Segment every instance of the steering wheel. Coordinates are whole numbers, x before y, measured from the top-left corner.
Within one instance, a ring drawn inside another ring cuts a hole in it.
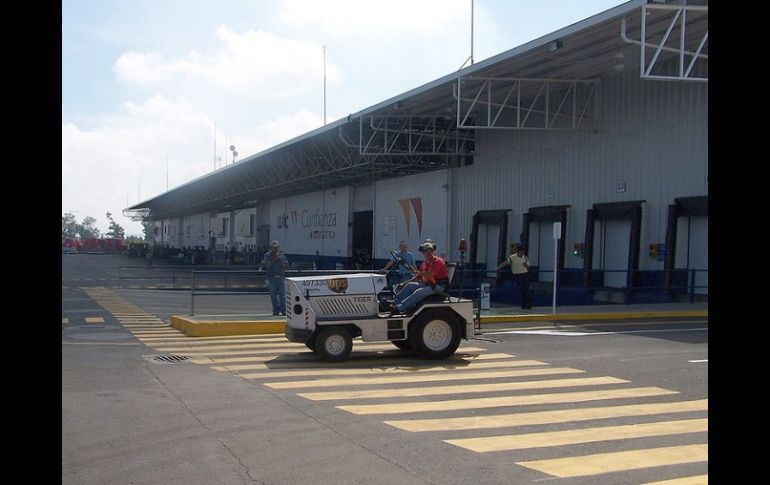
[[[403,257],[400,253],[400,252],[394,250],[390,250],[391,255],[393,256],[397,263],[404,263],[408,265]]]
[[[397,264],[404,264],[409,272],[413,274],[417,274],[417,268],[413,265],[412,265],[405,259],[401,253],[395,250],[390,250],[390,252]],[[390,271],[393,271],[397,268],[395,264]]]

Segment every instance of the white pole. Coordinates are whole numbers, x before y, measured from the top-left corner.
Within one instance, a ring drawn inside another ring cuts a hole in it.
[[[324,127],[326,124],[326,54],[326,47],[324,44],[323,49],[323,69],[324,91]]]
[[[475,64],[474,63],[473,54],[473,49],[474,25],[474,0],[471,0],[471,57],[470,55],[471,65]]]

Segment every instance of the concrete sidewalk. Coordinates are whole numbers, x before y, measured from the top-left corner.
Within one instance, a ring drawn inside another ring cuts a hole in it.
[[[556,307],[556,314],[551,307],[537,307],[527,310],[511,306],[494,305],[488,310],[482,310],[480,317],[480,325],[503,323],[518,323],[543,321],[625,320],[629,319],[656,318],[708,317],[708,303],[699,302],[695,303],[673,303],[620,305],[616,304],[569,306]],[[245,314],[241,315],[172,315],[170,324],[190,336],[220,336],[277,333],[283,333],[285,318],[264,314]]]

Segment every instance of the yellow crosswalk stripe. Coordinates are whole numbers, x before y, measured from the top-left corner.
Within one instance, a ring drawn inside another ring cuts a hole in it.
[[[257,355],[272,352],[270,360],[280,357],[283,359],[293,355],[299,358],[305,358],[312,357],[312,360],[318,362],[318,357],[311,353],[309,349],[301,344],[297,344],[295,349],[290,348],[284,350],[276,349],[269,350],[255,349],[236,349],[225,351],[209,351],[204,348],[198,349],[188,349],[183,352],[187,355],[198,357],[244,355]],[[402,356],[403,352],[396,349],[393,345],[387,344],[383,344],[383,348],[358,348],[354,347],[347,363],[356,363],[366,359],[372,359],[373,355],[382,356],[383,359],[395,356]],[[469,348],[464,351],[482,351],[485,349]],[[296,349],[296,352],[292,353],[290,352]]]
[[[201,348],[214,351],[219,350],[223,350],[260,349],[269,352],[279,349],[290,349],[295,348],[308,349],[302,344],[293,343],[288,341],[285,343],[252,343],[242,344],[222,345],[208,344],[203,347],[191,342],[190,345],[180,346],[157,346],[155,350],[167,352],[184,352],[190,350],[197,350]],[[393,348],[392,344],[389,348]]]
[[[353,377],[345,379],[341,378],[301,381],[294,381],[267,383],[265,385],[274,389],[288,389],[314,387],[323,387],[388,384],[442,381],[451,381],[461,379],[496,378],[503,377],[516,377],[572,373],[581,373],[586,371],[563,367],[561,368],[543,368],[477,372],[466,372],[452,375],[441,374],[376,377],[357,378]]]
[[[210,343],[206,344],[206,349],[211,350],[254,349],[299,348],[308,349],[304,344],[302,344],[286,341],[282,342],[263,342],[219,345]],[[371,343],[362,343],[354,344],[353,349],[361,351],[376,349],[395,350],[395,346],[388,342],[373,342]],[[198,346],[197,342],[191,341],[177,343],[178,346],[158,346],[157,350],[168,352],[183,352]],[[182,346],[178,345],[185,344]]]
[[[159,329],[157,333],[148,334],[143,331],[135,331],[131,329],[128,329],[136,338],[140,340],[148,335],[152,335],[153,338],[157,338],[158,335],[173,337],[179,337],[184,335],[184,333],[178,330],[170,328],[165,328],[163,329]]]
[[[299,393],[298,395],[304,398],[317,401],[326,400],[361,399],[388,397],[409,397],[468,393],[477,392],[494,392],[516,390],[559,388],[626,383],[630,381],[612,377],[595,377],[591,378],[561,379],[533,381],[526,381],[483,384],[428,387],[401,388],[395,389],[322,392],[308,393]]]
[[[346,405],[336,406],[336,408],[356,414],[399,414],[417,412],[462,410],[524,405],[558,403],[581,402],[599,400],[659,396],[679,393],[678,392],[656,387],[641,387],[610,390],[600,390],[547,394],[507,396],[452,400],[424,402],[406,402],[382,404],[358,405]]]
[[[585,476],[653,467],[708,461],[708,444],[702,444],[692,445],[676,446],[607,453],[561,458],[517,462],[518,465],[537,470],[550,475],[562,478]]]
[[[227,343],[250,342],[284,342],[288,340],[284,337],[259,338],[259,336],[237,336],[237,338],[230,336],[193,337],[187,336],[178,336],[183,332],[177,331],[177,335],[167,336],[142,336],[141,340],[146,341],[153,341],[174,343],[179,342],[201,344],[212,342],[217,343],[223,342]]]
[[[158,322],[163,322],[163,320],[154,316],[143,317],[139,317],[131,316],[133,317],[121,316],[116,316],[116,319],[122,322],[129,324],[150,324]]]
[[[90,324],[101,323],[105,323],[103,318],[101,317],[87,317],[84,319],[86,323]]]
[[[604,441],[704,432],[708,430],[708,418],[659,422],[613,426],[607,426],[559,431],[482,437],[444,440],[450,444],[477,452],[489,452],[548,447]]]
[[[685,477],[661,481],[652,482],[648,482],[642,485],[708,485],[708,475],[699,475],[695,476]]]
[[[177,337],[184,336],[183,332],[170,326],[170,325],[163,323],[157,323],[159,324],[145,325],[130,325],[123,324],[124,327],[137,337],[147,337],[151,338],[166,337]]]
[[[558,423],[622,417],[700,411],[708,410],[708,399],[689,401],[643,404],[616,406],[583,408],[523,413],[517,413],[451,418],[443,418],[412,420],[399,420],[385,421],[386,424],[408,431],[414,432],[480,429],[492,429],[509,427]]]
[[[406,373],[423,372],[444,371],[463,372],[467,370],[475,370],[495,368],[501,368],[535,366],[547,366],[544,362],[532,360],[506,360],[508,361],[476,362],[471,365],[467,364],[461,366],[454,364],[416,366],[393,368],[358,368],[336,369],[308,369],[285,371],[277,371],[248,374],[250,378],[271,378],[305,376],[360,375],[382,376],[385,370],[388,375]],[[267,369],[263,364],[241,364],[224,366],[229,371],[239,371],[261,369]]]
[[[376,360],[369,360],[353,359],[342,362],[321,362],[316,360],[317,367],[308,368],[304,363],[300,365],[293,363],[276,363],[269,366],[261,364],[256,369],[267,371],[280,368],[293,368],[314,369],[359,368],[363,365],[376,364],[374,368],[381,371],[386,369],[390,370],[393,366],[405,364],[411,368],[415,366],[428,367],[437,365],[435,361],[419,361],[412,358],[389,359],[383,357]],[[480,360],[489,360],[514,358],[516,355],[503,353],[475,354],[469,353],[461,349],[458,353],[440,362],[442,366],[466,366],[473,362]],[[241,357],[211,358],[201,359],[195,363],[205,364],[214,363],[220,364],[238,362],[264,362],[264,357],[251,357],[245,356]],[[249,374],[241,374],[241,377],[253,377]],[[254,379],[262,376],[259,374],[253,374]]]
[[[245,353],[254,354],[266,354],[281,355],[285,352],[298,351],[305,353],[310,353],[309,349],[303,345],[289,343],[287,344],[274,344],[270,345],[258,344],[259,346],[247,344],[243,345],[223,346],[201,346],[179,347],[162,347],[151,345],[155,350],[161,352],[192,353],[198,355],[221,355]],[[355,352],[398,351],[393,345],[381,344],[358,348]]]

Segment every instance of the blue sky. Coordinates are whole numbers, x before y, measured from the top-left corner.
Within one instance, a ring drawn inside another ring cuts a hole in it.
[[[141,234],[141,225],[122,216],[124,207],[157,195],[233,161],[228,145],[235,145],[241,159],[323,125],[323,45],[326,49],[327,123],[336,120],[457,70],[470,55],[471,0],[222,0],[218,1],[194,0],[62,0],[62,212],[73,211],[79,220],[92,215],[103,232],[109,227],[105,215],[108,210],[129,234]],[[478,62],[626,2],[605,0],[474,0],[474,60]]]

